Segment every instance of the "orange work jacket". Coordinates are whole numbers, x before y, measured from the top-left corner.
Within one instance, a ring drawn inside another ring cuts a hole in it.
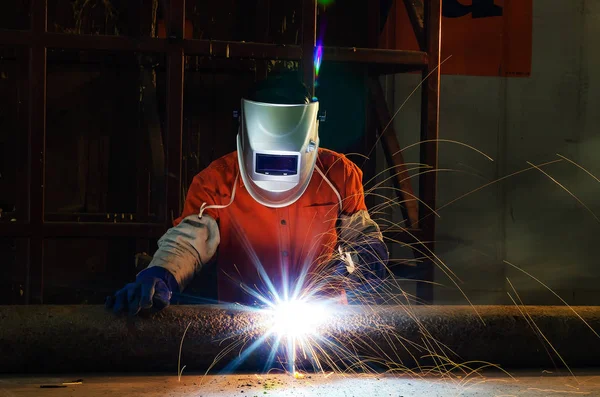
[[[362,171],[344,155],[320,148],[316,165],[320,168],[339,193],[342,201],[342,209],[337,195],[325,180],[315,171],[305,192],[295,203],[283,208],[272,208],[261,205],[250,196],[240,177],[233,202],[228,207],[221,209],[206,209],[203,213],[214,218],[219,227],[220,243],[214,259],[218,268],[218,298],[223,302],[251,303],[257,299],[248,292],[248,287],[264,296],[269,296],[274,289],[282,297],[286,289],[292,290],[298,283],[308,282],[320,265],[328,261],[337,245],[336,223],[340,215],[351,215],[361,210],[366,210],[362,181]],[[185,217],[199,213],[200,205],[225,205],[230,202],[233,186],[239,171],[237,152],[233,152],[215,161],[194,177],[187,195],[183,212],[174,223],[176,227]]]

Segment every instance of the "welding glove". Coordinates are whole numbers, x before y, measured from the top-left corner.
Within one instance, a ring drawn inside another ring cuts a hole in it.
[[[179,291],[179,287],[173,275],[165,268],[158,266],[154,266],[141,271],[137,276],[135,282],[127,284],[124,288],[116,292],[114,296],[108,296],[106,302],[106,307],[113,310],[115,313],[126,312],[131,315],[135,315],[142,311],[159,311],[169,306],[173,291]]]
[[[374,239],[366,244],[350,247],[338,247],[338,256],[334,262],[333,275],[337,278],[341,277],[348,293],[352,291],[357,293],[364,292],[375,292],[386,275],[386,266],[389,256],[386,245],[378,239]]]

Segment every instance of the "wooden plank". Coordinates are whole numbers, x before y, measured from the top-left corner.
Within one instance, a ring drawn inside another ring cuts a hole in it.
[[[423,79],[427,78],[422,88],[421,135],[421,140],[431,141],[422,145],[420,159],[421,163],[426,164],[433,170],[437,169],[438,165],[439,111],[440,71],[439,65],[441,56],[441,0],[432,0],[425,3],[426,44],[429,57],[429,64],[427,70],[423,72]],[[432,172],[420,174],[419,183],[419,196],[427,206],[436,209],[437,172]],[[435,215],[425,205],[421,205],[419,213],[420,225],[423,230],[427,248],[433,252],[435,236]],[[433,285],[429,283],[418,283],[416,292],[418,297],[425,302],[433,303]],[[432,260],[422,265],[421,279],[433,282],[434,274],[434,265]]]
[[[419,228],[419,207],[409,176],[394,127],[390,122],[391,116],[386,103],[384,93],[380,83],[374,76],[369,79],[369,86],[376,113],[380,131],[382,147],[389,166],[391,167],[390,172],[394,179],[394,183],[397,190],[397,195],[401,202],[401,206],[404,218],[406,219],[412,228]]]

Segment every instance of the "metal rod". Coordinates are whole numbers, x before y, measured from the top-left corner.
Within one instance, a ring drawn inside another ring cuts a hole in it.
[[[176,373],[179,348],[185,328],[189,325],[182,347],[181,363],[186,365],[186,371],[205,371],[217,356],[231,344],[246,339],[246,348],[263,335],[265,315],[254,311],[242,311],[234,306],[172,306],[157,314],[141,317],[115,316],[101,306],[36,306],[0,306],[0,353],[0,373],[123,372],[166,371]],[[361,358],[374,361],[378,358],[399,368],[413,368],[417,363],[426,366],[441,362],[428,356],[432,349],[420,348],[428,340],[437,353],[458,364],[467,363],[469,367],[482,366],[487,362],[507,367],[546,368],[563,364],[545,350],[545,342],[522,313],[527,314],[568,365],[575,367],[597,365],[600,349],[598,338],[568,307],[504,306],[389,306],[365,308],[346,306],[337,308],[318,331],[324,340],[354,353],[341,353],[347,365],[351,365]],[[253,371],[263,371],[272,343],[261,343],[253,354],[249,355],[242,368]],[[600,307],[573,307],[575,311],[593,328],[600,329]],[[244,348],[241,344],[218,361],[215,371],[232,362]],[[299,355],[299,368],[311,367],[303,355]],[[320,346],[331,352],[327,342]]]

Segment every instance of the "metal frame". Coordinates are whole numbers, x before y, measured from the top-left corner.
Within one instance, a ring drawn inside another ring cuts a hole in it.
[[[422,264],[420,279],[426,281],[417,283],[416,295],[423,301],[429,303],[433,303],[433,284],[427,281],[434,281],[434,267],[433,258],[435,235],[435,217],[430,208],[436,209],[438,154],[439,120],[439,111],[441,44],[442,0],[425,0],[424,7],[424,23],[425,29],[424,46],[428,54],[428,64],[422,75],[425,80],[422,91],[421,116],[421,140],[428,142],[421,145],[420,162],[430,167],[430,172],[422,172],[419,178],[419,196],[425,205],[419,205],[419,211],[420,227],[423,231],[423,245],[430,260]],[[413,21],[413,27],[418,26]]]
[[[181,211],[183,92],[185,55],[201,55],[225,61],[232,59],[279,59],[300,61],[307,85],[312,88],[314,75],[313,55],[316,37],[317,0],[303,0],[302,45],[278,45],[274,44],[184,39],[185,0],[171,0],[168,15],[168,38],[74,35],[47,32],[47,0],[31,0],[31,29],[27,31],[0,30],[0,45],[29,48],[29,99],[28,222],[0,222],[0,237],[20,237],[28,239],[26,303],[43,303],[44,239],[50,237],[119,237],[158,238],[170,225],[170,221]],[[46,118],[46,69],[48,48],[161,53],[167,56],[167,172],[165,205],[166,223],[112,223],[48,222],[44,220],[44,193]],[[395,73],[400,71],[421,70],[424,76],[430,74],[439,63],[440,51],[441,0],[425,0],[424,35],[424,51],[409,51],[355,48],[324,47],[323,61],[353,62],[366,65],[370,74]],[[428,77],[422,97],[422,138],[430,140],[438,137],[439,74],[439,69]],[[435,207],[435,172],[422,174],[420,181],[420,195],[427,205]],[[422,221],[424,241],[433,241],[434,219],[422,205],[419,214]],[[421,160],[435,169],[437,165],[437,142],[424,144]],[[426,302],[431,296],[429,284],[424,284],[417,292]],[[431,280],[433,270],[425,273]]]

